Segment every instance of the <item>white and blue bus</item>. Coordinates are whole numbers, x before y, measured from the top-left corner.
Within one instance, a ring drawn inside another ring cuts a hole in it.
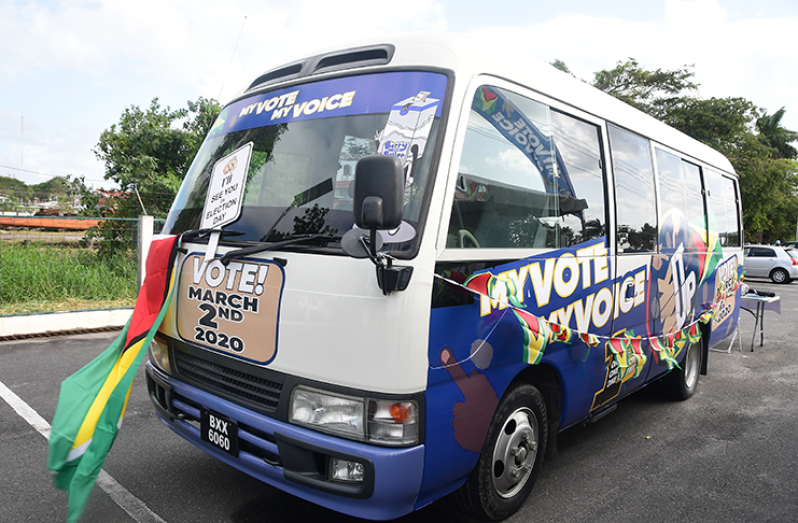
[[[451,37],[427,35],[398,38],[303,58],[263,74],[226,105],[205,140],[173,204],[163,233],[183,236],[176,295],[151,349],[147,372],[149,392],[163,424],[207,453],[279,489],[342,513],[378,521],[399,517],[454,491],[466,511],[496,521],[515,513],[530,493],[547,451],[554,452],[559,431],[607,415],[623,397],[655,381],[676,400],[691,397],[707,367],[708,348],[732,334],[738,320],[743,241],[738,179],[725,156],[621,102],[545,64],[507,59],[500,46],[477,45]]]

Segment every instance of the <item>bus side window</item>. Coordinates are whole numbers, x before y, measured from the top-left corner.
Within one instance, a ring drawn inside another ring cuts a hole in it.
[[[728,241],[726,245],[733,246],[738,246],[742,245],[742,237],[740,227],[742,223],[741,212],[741,201],[739,185],[739,180],[735,180],[724,177],[724,183],[727,189],[728,196],[727,217],[727,223],[731,223],[729,234],[727,236]]]
[[[557,202],[556,187],[551,186],[554,169],[549,162],[554,156],[549,107],[545,105],[492,86],[483,86],[478,89],[470,115],[461,159],[447,238],[447,248],[535,248],[554,247],[556,240],[556,224]]]
[[[569,200],[560,198],[560,240],[559,247],[566,247],[606,235],[605,192],[605,181],[601,151],[599,127],[553,109],[551,115],[556,148],[573,189],[570,202],[575,203],[576,209],[570,212],[565,208]]]
[[[569,246],[606,235],[605,188],[603,164],[601,160],[600,132],[597,126],[551,109],[546,105],[500,88],[484,85],[478,89],[473,102],[460,163],[447,240],[447,248],[555,248]]]
[[[737,192],[734,180],[725,177],[711,169],[707,169],[705,179],[709,193],[708,202],[709,208],[708,212],[713,214],[715,225],[722,246],[740,246],[739,221],[739,210]]]
[[[649,141],[637,135],[609,124],[610,145],[614,172],[617,225],[616,233],[617,249],[619,253],[656,252],[658,224],[654,175]]]
[[[696,233],[700,230],[706,231],[706,219],[702,195],[701,168],[667,152],[657,149],[656,154],[660,193],[660,224],[664,221],[665,214],[671,211],[679,211],[688,223],[698,226]],[[689,251],[694,251],[699,248],[692,242],[688,242],[685,247]],[[703,243],[707,242],[706,234],[704,234]]]

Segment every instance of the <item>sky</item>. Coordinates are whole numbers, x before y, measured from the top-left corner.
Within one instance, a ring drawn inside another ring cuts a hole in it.
[[[486,3],[469,0],[404,0],[400,3],[375,0],[223,0],[56,0],[44,1],[0,0],[0,176],[14,177],[28,184],[41,183],[57,175],[83,176],[87,184],[97,187],[114,187],[104,179],[104,165],[93,154],[102,132],[118,122],[125,109],[133,105],[145,109],[155,97],[163,107],[178,109],[201,96],[226,102],[256,76],[285,62],[363,37],[413,31],[457,32],[473,35],[493,45],[524,46],[530,54],[548,62],[561,59],[579,79],[590,80],[595,72],[634,57],[646,69],[675,69],[692,64],[700,98],[742,97],[771,113],[786,106],[783,127],[798,131],[798,2],[791,0],[498,0]]]

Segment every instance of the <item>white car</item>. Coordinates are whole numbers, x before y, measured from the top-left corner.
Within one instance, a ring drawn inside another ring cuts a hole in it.
[[[759,245],[746,245],[744,248],[744,266],[746,276],[756,278],[769,278],[775,283],[789,283],[793,280],[798,278],[798,258],[793,258],[782,248],[777,246]]]

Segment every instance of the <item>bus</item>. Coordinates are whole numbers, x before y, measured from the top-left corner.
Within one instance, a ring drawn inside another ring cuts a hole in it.
[[[625,396],[655,381],[677,401],[692,397],[707,367],[709,348],[732,334],[739,318],[743,236],[738,178],[725,156],[635,109],[542,62],[505,56],[502,48],[448,35],[408,35],[304,57],[260,75],[223,108],[201,147],[173,203],[162,234],[182,235],[175,295],[152,346],[146,370],[149,394],[163,424],[207,453],[278,489],[341,513],[373,520],[398,518],[451,493],[466,512],[487,520],[502,520],[521,508],[561,430],[607,416]]]

